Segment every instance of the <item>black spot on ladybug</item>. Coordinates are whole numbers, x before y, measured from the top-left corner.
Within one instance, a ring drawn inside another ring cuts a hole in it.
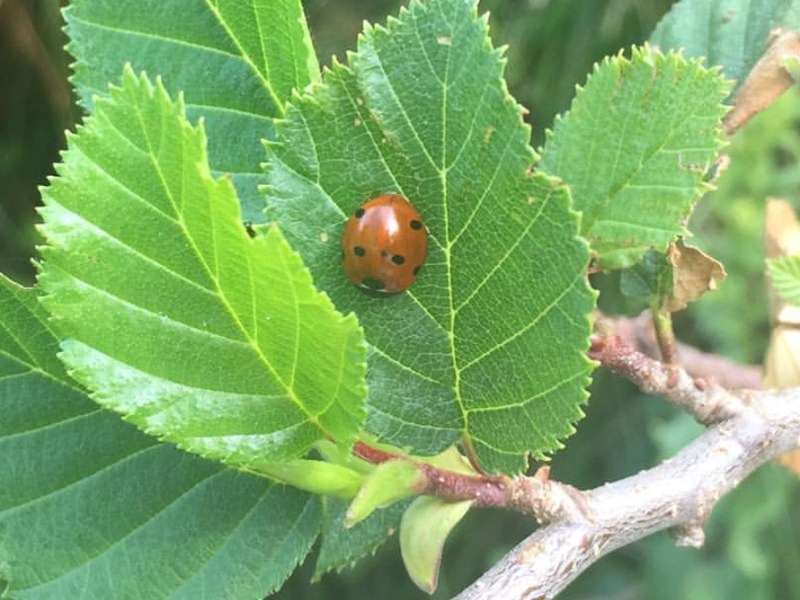
[[[391,259],[393,263],[397,265],[401,265],[405,262],[405,258],[401,255],[393,255]]]
[[[384,249],[381,253],[382,258],[383,257],[387,257],[388,256],[388,252],[385,250]]]
[[[365,278],[363,281],[363,285],[368,288],[372,290],[381,290],[385,288],[385,284],[382,280],[374,278]]]
[[[419,272],[421,270],[421,266],[417,266],[416,268],[415,266],[413,273],[415,277]]]
[[[365,210],[363,208],[359,208],[355,211],[354,215],[356,218],[360,218],[365,214]]]
[[[354,254],[357,256],[362,257],[366,254],[366,250],[362,247],[358,246],[354,246]]]
[[[410,223],[411,228],[415,230],[419,230],[423,227],[421,221],[417,220],[412,220]]]

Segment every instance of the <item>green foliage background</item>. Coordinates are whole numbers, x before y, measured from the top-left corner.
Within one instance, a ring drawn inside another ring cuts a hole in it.
[[[800,482],[777,467],[766,467],[720,504],[711,519],[706,547],[700,551],[676,548],[664,533],[604,558],[564,593],[563,598],[684,598],[690,600],[800,598],[800,512]],[[723,287],[678,316],[682,339],[745,361],[760,361],[767,341],[766,303],[753,299],[762,285],[761,197],[780,194],[797,203],[800,198],[800,96],[793,92],[736,136],[730,151],[734,166],[720,178],[719,191],[702,201],[690,225],[699,246],[725,263],[730,275]],[[79,111],[71,105],[58,6],[54,3],[7,1],[0,11],[0,270],[27,282],[33,273],[27,258],[33,254],[33,205],[39,201],[36,186],[42,183],[64,142],[61,131],[78,117]],[[483,0],[482,9],[492,11],[491,27],[495,43],[509,45],[507,77],[511,92],[530,112],[535,145],[542,143],[545,127],[570,104],[576,83],[582,83],[594,62],[622,47],[645,40],[672,0]],[[554,477],[584,487],[633,474],[672,453],[699,431],[690,419],[657,401],[641,397],[626,384],[609,376],[598,375],[586,417],[567,447],[553,462]],[[471,514],[448,543],[437,598],[447,598],[474,579],[531,529],[529,521],[519,516],[485,511]],[[419,594],[402,570],[395,539],[380,549],[378,557],[338,576],[325,576],[319,585],[309,586],[313,561],[309,561],[287,584],[277,598],[409,598]],[[378,21],[399,7],[398,0],[306,0],[305,4],[321,64],[330,64],[330,56],[353,48],[363,20]],[[603,281],[605,311],[632,312],[639,308],[614,294],[614,279]],[[26,18],[33,26],[33,52],[20,32]],[[23,16],[8,5],[23,6]]]

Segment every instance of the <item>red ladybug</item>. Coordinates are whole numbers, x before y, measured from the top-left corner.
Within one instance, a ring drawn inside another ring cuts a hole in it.
[[[357,286],[371,292],[392,294],[404,291],[413,283],[427,256],[427,231],[417,210],[403,197],[397,194],[383,194],[366,202],[356,210],[346,224],[342,241],[344,271],[348,279]]]

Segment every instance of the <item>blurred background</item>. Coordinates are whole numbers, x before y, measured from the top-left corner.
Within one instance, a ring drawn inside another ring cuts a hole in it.
[[[800,600],[800,481],[778,466],[763,468],[717,505],[707,529],[707,544],[701,551],[676,548],[666,534],[660,534],[607,556],[576,581],[560,598],[602,600]],[[718,191],[702,200],[692,219],[693,242],[724,263],[730,276],[720,289],[676,316],[680,338],[701,347],[746,362],[761,363],[769,333],[762,253],[763,200],[767,195],[784,197],[796,204],[800,197],[800,95],[795,90],[737,134],[730,145],[731,167],[720,178]],[[68,85],[69,63],[59,10],[66,2],[34,0],[0,0],[0,270],[21,282],[32,283],[38,186],[43,185],[65,143],[64,132],[82,118]],[[482,0],[482,10],[491,12],[490,24],[496,45],[508,45],[507,81],[512,94],[529,109],[535,147],[556,115],[568,108],[576,84],[582,84],[595,61],[645,39],[673,0]],[[655,398],[646,397],[619,379],[598,371],[584,421],[552,463],[554,478],[586,488],[631,475],[668,457],[699,433],[699,427],[688,417]],[[465,587],[534,528],[527,519],[493,510],[472,513],[458,528],[446,548],[437,599],[448,598]],[[314,557],[286,585],[276,598],[314,600],[376,598],[387,600],[424,597],[409,581],[402,568],[395,535],[371,557],[339,575],[326,575],[319,584],[309,584]],[[353,49],[363,21],[381,22],[401,6],[398,0],[305,0],[305,7],[321,63],[328,64],[334,55],[344,60],[347,50]],[[611,314],[637,314],[643,307],[619,295],[617,276],[596,278],[603,310]]]

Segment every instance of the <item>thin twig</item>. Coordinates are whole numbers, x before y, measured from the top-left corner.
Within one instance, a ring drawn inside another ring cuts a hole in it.
[[[724,411],[729,417],[712,426],[696,440],[671,459],[629,478],[581,493],[585,510],[566,512],[530,536],[469,587],[457,596],[457,600],[543,600],[553,598],[582,572],[604,555],[660,530],[670,529],[678,544],[696,546],[703,544],[703,526],[716,502],[760,465],[787,451],[800,445],[800,387],[776,392],[743,392],[735,398],[735,409]]]
[[[625,377],[647,393],[663,395],[669,402],[689,412],[701,423],[709,425],[734,416],[741,410],[741,402],[735,395],[716,384],[713,380],[697,379],[693,378],[682,368],[675,365],[667,365],[629,347],[616,335],[609,336],[593,336],[589,356],[611,370]]]
[[[718,384],[727,389],[760,389],[764,370],[759,366],[740,364],[726,357],[702,351],[690,345],[677,342],[677,361],[692,377],[707,379],[713,378]],[[612,333],[620,337],[624,343],[652,358],[659,357],[659,350],[655,338],[654,326],[649,312],[645,312],[636,318],[597,316],[598,321],[602,323],[605,333]]]

